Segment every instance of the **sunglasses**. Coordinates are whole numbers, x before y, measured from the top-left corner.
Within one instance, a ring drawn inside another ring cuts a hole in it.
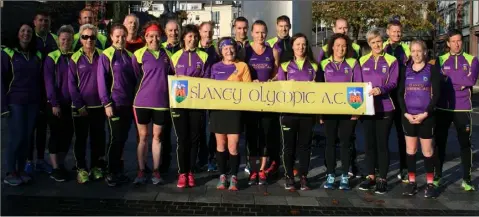
[[[94,35],[81,35],[81,39],[86,40],[90,39],[93,40],[91,41],[96,40],[96,36]]]

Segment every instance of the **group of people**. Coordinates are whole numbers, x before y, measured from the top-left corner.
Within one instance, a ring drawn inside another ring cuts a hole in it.
[[[390,21],[386,31],[389,39],[384,42],[380,31],[376,29],[369,30],[365,37],[372,52],[361,56],[361,48],[348,37],[348,22],[340,17],[333,24],[334,33],[315,58],[312,53],[308,37],[301,33],[290,34],[291,22],[287,16],[277,17],[276,36],[267,41],[268,27],[264,21],[256,20],[251,26],[245,17],[236,18],[233,25],[235,36],[213,40],[213,25],[208,21],[198,26],[189,24],[182,27],[174,20],[168,21],[164,27],[154,20],[146,23],[139,32],[139,19],[133,14],[128,15],[122,24],[112,24],[108,36],[101,35],[93,24],[93,11],[83,8],[79,18],[80,28],[76,34],[70,25],[61,26],[56,35],[49,32],[50,18],[47,13],[37,13],[33,25],[26,23],[19,26],[15,39],[1,49],[2,115],[7,117],[10,142],[6,151],[7,167],[6,184],[16,186],[31,181],[33,168],[51,173],[50,177],[59,182],[68,180],[68,173],[64,162],[74,135],[73,149],[77,182],[81,184],[103,178],[110,187],[130,181],[124,173],[123,151],[133,120],[136,126],[138,173],[133,183],[145,184],[151,173],[152,184],[160,184],[171,164],[171,129],[177,137],[178,188],[195,187],[195,173],[205,165],[208,171],[219,171],[218,189],[238,190],[238,174],[241,160],[239,146],[240,135],[244,132],[246,142],[248,185],[266,185],[270,176],[276,174],[281,163],[285,172],[285,189],[311,189],[307,178],[310,165],[312,130],[316,123],[324,124],[324,133],[326,137],[325,160],[328,174],[323,188],[349,190],[351,177],[362,177],[356,162],[355,131],[358,120],[363,123],[366,155],[364,169],[365,180],[359,185],[359,190],[373,190],[380,195],[387,192],[387,175],[389,171],[389,134],[394,122],[397,130],[400,155],[400,179],[407,183],[405,195],[414,195],[418,190],[416,182],[416,156],[418,137],[424,157],[427,187],[425,197],[434,197],[441,178],[449,127],[451,123],[455,125],[460,146],[463,171],[462,187],[467,191],[476,190],[471,181],[471,92],[479,72],[478,59],[462,51],[462,36],[460,31],[453,30],[448,33],[447,44],[450,51],[438,57],[434,65],[428,62],[426,43],[415,39],[408,45],[401,41],[402,25],[397,21]],[[370,82],[374,88],[367,94],[374,96],[375,116],[320,114],[301,114],[243,111],[169,108],[168,75],[185,76],[237,82]],[[46,129],[44,119],[51,129],[48,146],[51,165],[43,160]],[[147,167],[149,132],[149,123],[152,123],[152,142],[153,169]],[[339,179],[336,184],[336,144],[339,144],[341,165]],[[87,138],[90,138],[90,166],[86,159]],[[33,147],[37,146],[37,161],[33,163]],[[109,137],[106,144],[105,121],[108,125]],[[253,40],[247,39],[249,29]]]

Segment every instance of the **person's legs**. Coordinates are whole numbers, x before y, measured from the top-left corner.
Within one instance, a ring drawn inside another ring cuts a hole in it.
[[[449,128],[453,120],[453,112],[443,111],[438,109],[435,114],[436,120],[435,138],[435,142],[436,148],[435,146],[436,153],[435,157],[438,163],[435,166],[435,175],[438,179],[437,182],[439,182],[439,180],[442,176],[442,170],[445,159],[445,155],[448,136]]]
[[[240,154],[238,151],[239,138],[239,134],[227,134],[227,142],[229,155],[229,159],[231,171],[231,176],[229,186],[229,190],[236,191],[238,190],[237,181],[238,183],[237,177],[240,161]]]
[[[457,132],[457,137],[460,145],[461,155],[461,161],[463,169],[463,178],[462,187],[467,191],[471,191],[475,190],[475,186],[471,183],[472,167],[472,152],[471,147],[472,123],[471,112],[455,112],[453,122]]]
[[[307,176],[309,171],[309,167],[311,158],[311,148],[312,132],[314,121],[313,115],[300,115],[299,120],[297,133],[298,133],[297,139],[298,149],[297,149],[299,161],[299,174],[300,178],[301,190],[310,190],[309,184],[307,180]]]
[[[216,155],[218,166],[219,171],[220,173],[220,177],[219,182],[217,185],[217,189],[218,189],[222,190],[227,188],[226,165],[227,163],[226,156],[228,153],[227,137],[226,134],[221,134],[217,133],[215,134],[217,145],[217,150]]]
[[[324,130],[326,138],[325,156],[327,168],[327,172],[328,176],[330,175],[335,176],[336,160],[336,140],[338,133],[338,129],[339,123],[338,116],[329,115],[325,115],[323,116],[324,126]]]
[[[283,155],[283,165],[285,169],[285,177],[292,179],[294,178],[293,171],[294,161],[294,157],[296,150],[296,142],[298,127],[298,119],[293,115],[287,114],[283,114],[281,117],[280,122],[282,129]]]
[[[19,170],[23,170],[23,168],[17,168],[18,154],[17,150],[21,150],[21,145],[26,142],[25,135],[29,136],[31,135],[26,134],[25,130],[27,126],[26,115],[26,108],[21,105],[9,105],[9,115],[7,118],[9,137],[9,142],[6,151],[5,159],[7,168],[6,169],[7,175],[3,182],[12,186],[19,186],[22,182],[19,175]]]
[[[389,171],[389,166],[390,162],[389,155],[389,136],[392,125],[393,119],[393,112],[386,112],[383,119],[380,119],[376,121],[377,126],[376,131],[377,150],[378,154],[377,155],[379,170],[379,176],[375,192],[381,194],[385,193],[387,190],[387,174]]]

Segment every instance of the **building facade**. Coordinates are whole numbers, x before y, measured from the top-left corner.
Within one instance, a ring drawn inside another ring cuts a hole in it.
[[[463,37],[463,50],[471,55],[478,56],[479,52],[479,2],[471,0],[458,0],[454,1],[439,1],[438,9],[445,25],[438,24],[437,31],[438,40],[436,45],[439,52],[447,52],[446,39],[447,30],[456,29],[462,31]]]

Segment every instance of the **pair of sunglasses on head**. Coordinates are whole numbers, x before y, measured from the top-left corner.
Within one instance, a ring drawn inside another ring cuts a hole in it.
[[[81,35],[81,39],[86,40],[91,39],[92,41],[96,40],[96,35]]]

